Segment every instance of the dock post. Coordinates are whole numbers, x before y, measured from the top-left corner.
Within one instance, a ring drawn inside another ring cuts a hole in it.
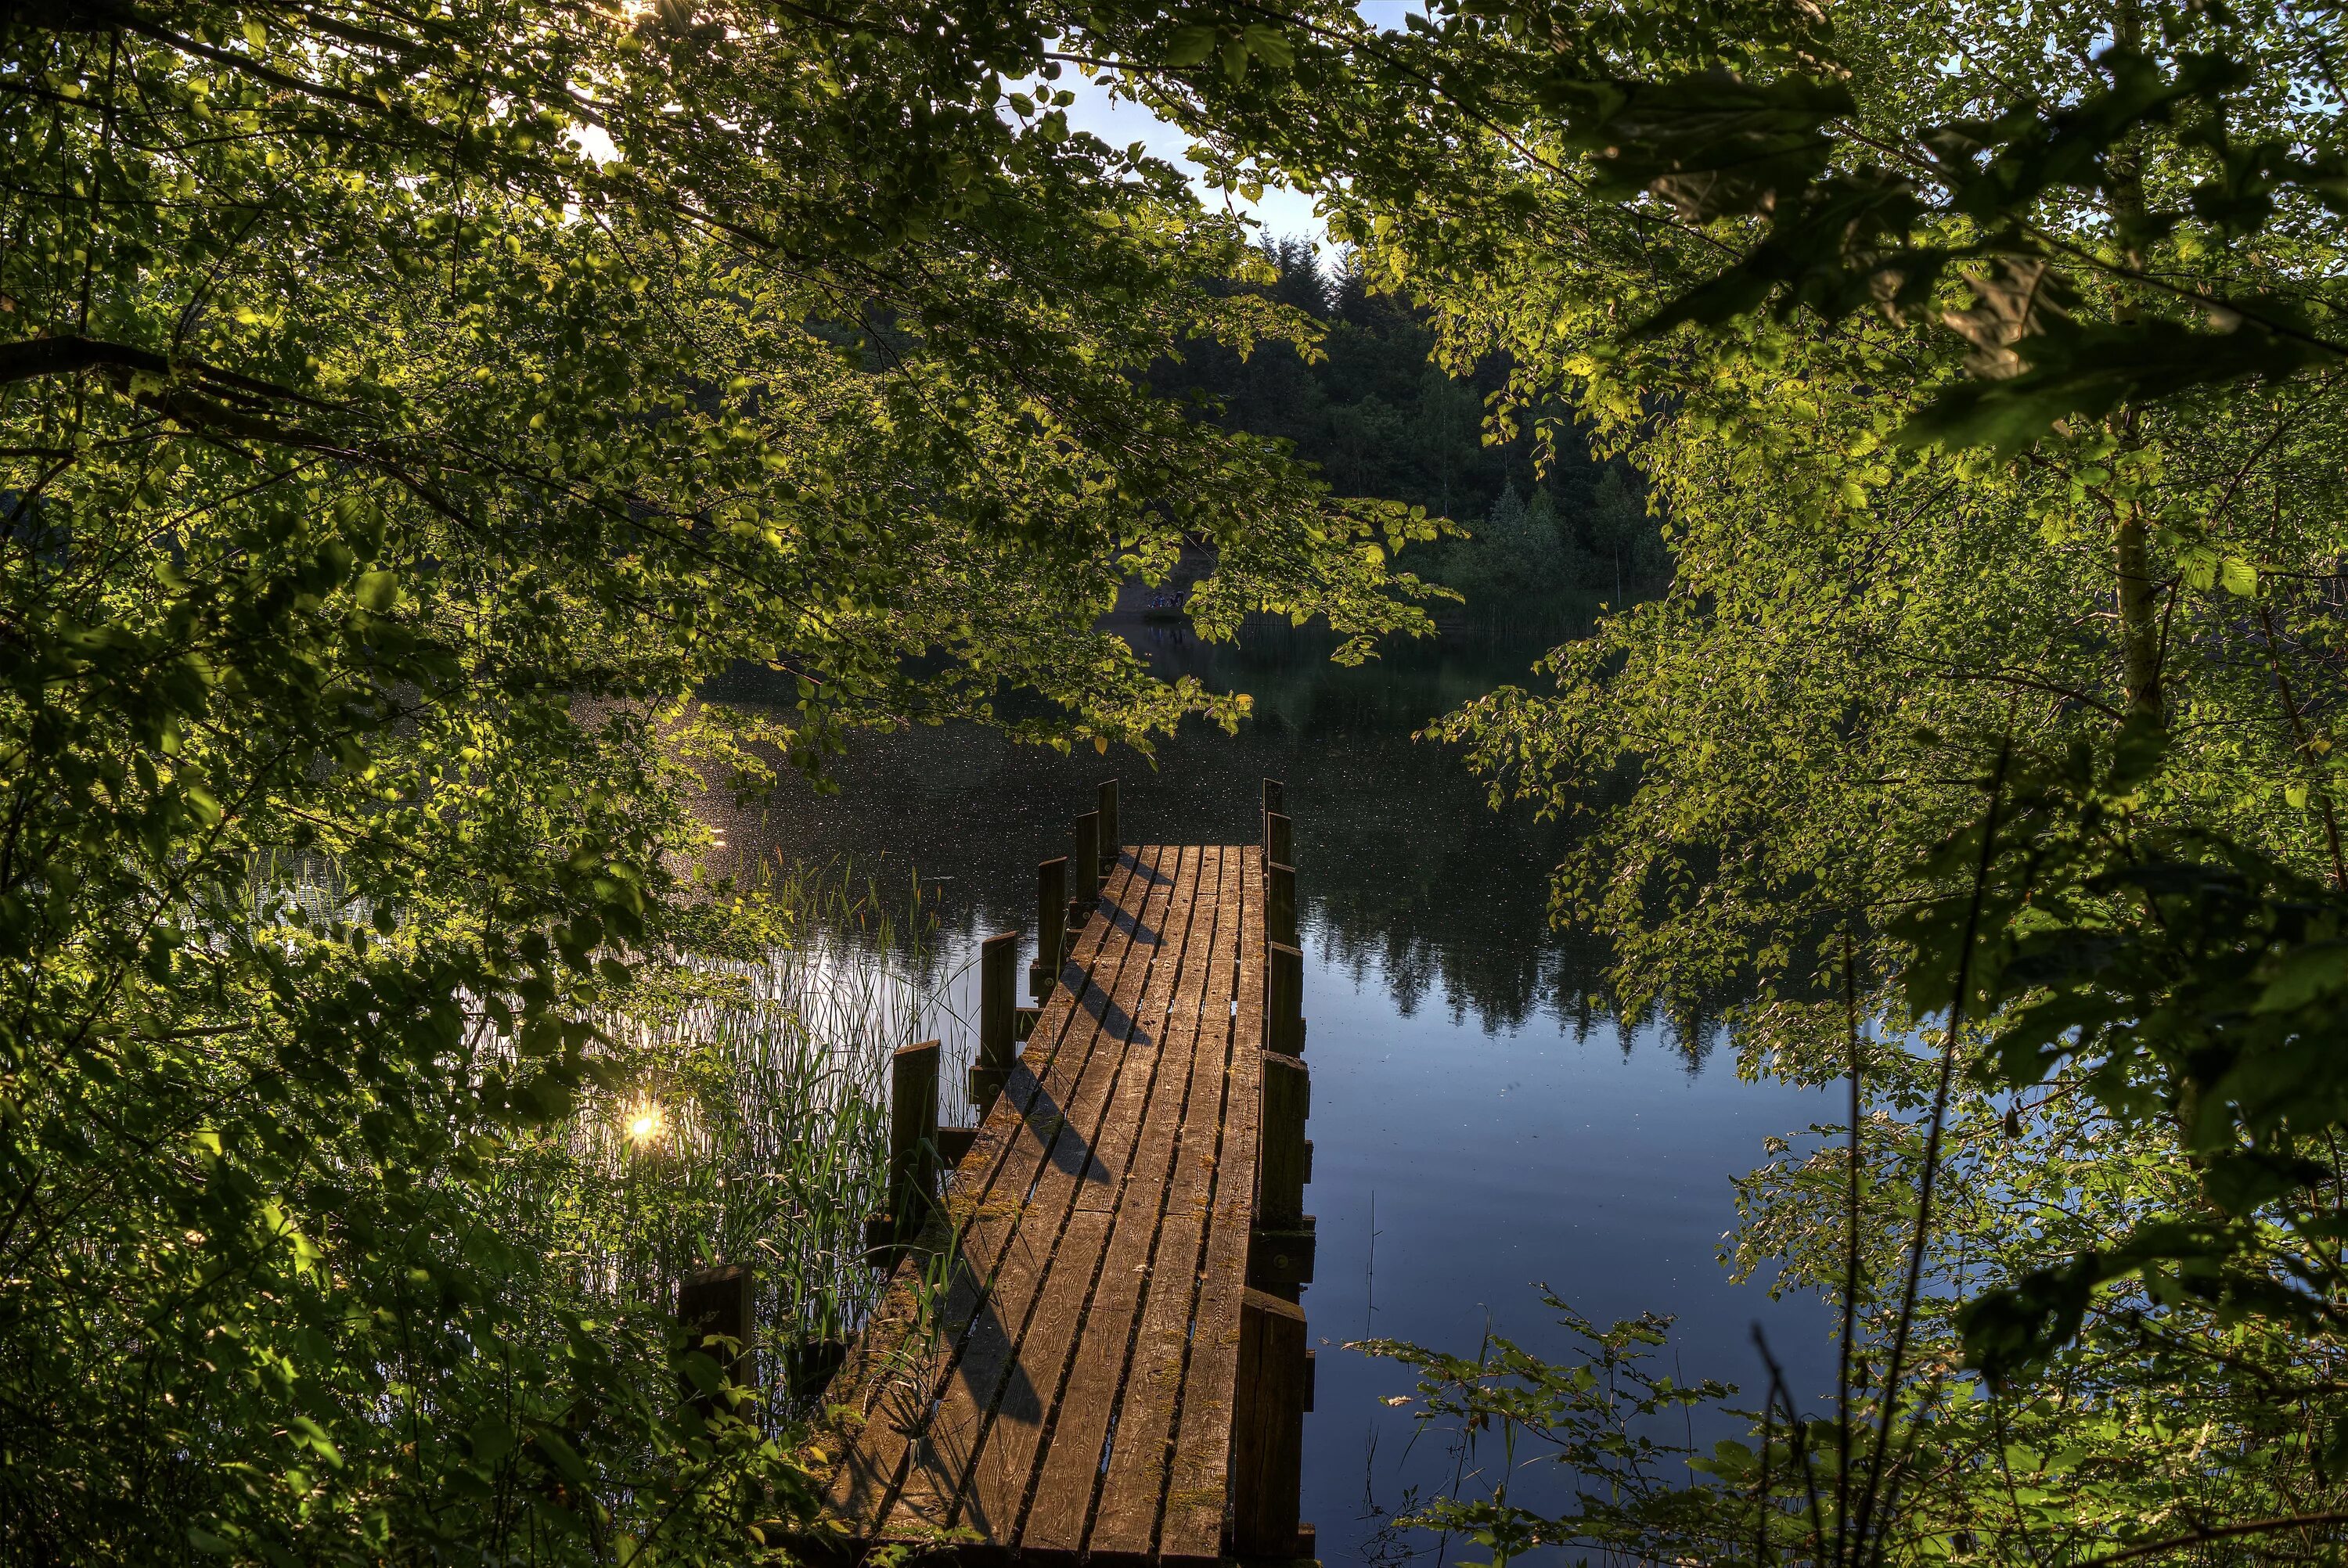
[[[1266,777],[1262,780],[1262,810],[1268,813],[1285,814],[1284,782]]]
[[[1069,897],[1069,859],[1064,856],[1039,863],[1037,879],[1038,944],[1036,962],[1030,968],[1030,994],[1040,999],[1049,995],[1066,959],[1067,907]]]
[[[969,1094],[981,1121],[1009,1078],[1016,1053],[1016,1003],[1014,978],[1019,939],[1016,931],[990,937],[982,945],[980,972],[979,1041],[977,1054],[969,1074]]]
[[[742,1389],[754,1383],[756,1342],[755,1277],[750,1267],[733,1264],[689,1272],[679,1284],[676,1316],[693,1337],[692,1348],[712,1356],[724,1377]],[[689,1376],[682,1378],[685,1394],[705,1418],[717,1412],[719,1394],[701,1389]],[[730,1355],[721,1348],[703,1348],[702,1341],[712,1335],[732,1340],[736,1348]]]
[[[1286,864],[1268,863],[1266,870],[1265,924],[1268,940],[1293,947],[1298,946],[1298,913],[1294,867]]]
[[[1280,813],[1268,811],[1263,814],[1263,848],[1267,863],[1293,866],[1295,863],[1293,843],[1292,818]]]
[[[1098,820],[1100,878],[1105,881],[1114,869],[1121,854],[1118,820],[1119,780],[1112,778],[1102,782],[1098,786],[1097,814]]]
[[[1294,1302],[1313,1278],[1317,1233],[1313,1216],[1303,1213],[1304,1188],[1309,1180],[1310,1145],[1304,1135],[1309,1113],[1310,1079],[1305,1066],[1294,1057],[1268,1050],[1262,1053],[1258,1183],[1249,1244],[1246,1284],[1250,1288]]]
[[[941,1043],[932,1040],[899,1049],[892,1057],[888,1188],[890,1246],[901,1249],[912,1242],[926,1221],[938,1190]]]
[[[1242,1296],[1231,1470],[1233,1554],[1241,1558],[1292,1559],[1312,1554],[1300,1526],[1303,1423],[1310,1400],[1305,1315],[1295,1305],[1251,1288]]]
[[[1080,906],[1087,914],[1097,899],[1101,880],[1101,819],[1097,810],[1076,816],[1074,827],[1074,856],[1070,873],[1072,917]],[[1073,928],[1081,929],[1081,920],[1072,920]]]
[[[1275,940],[1268,944],[1266,973],[1265,1019],[1266,1049],[1292,1058],[1303,1055],[1305,1032],[1302,1010],[1303,953],[1296,947]]]
[[[1306,1128],[1309,1117],[1310,1078],[1308,1070],[1293,1057],[1268,1051],[1263,1054],[1259,1180],[1255,1214],[1257,1225],[1275,1228],[1294,1228],[1303,1220],[1304,1188],[1309,1179]]]

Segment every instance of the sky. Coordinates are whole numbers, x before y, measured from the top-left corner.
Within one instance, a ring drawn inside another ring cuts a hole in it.
[[[1070,129],[1090,133],[1114,148],[1141,141],[1148,153],[1189,173],[1201,200],[1220,207],[1226,200],[1225,192],[1210,190],[1197,181],[1198,166],[1185,155],[1192,138],[1132,100],[1113,98],[1104,88],[1070,72],[1053,86],[1073,91],[1076,99],[1067,111]],[[1262,202],[1250,203],[1230,196],[1231,205],[1262,222],[1268,234],[1309,236],[1318,247],[1326,245],[1325,229],[1311,198],[1285,188],[1266,188]]]
[[[1267,188],[1261,201],[1250,202],[1207,189],[1197,180],[1198,167],[1187,155],[1191,138],[1140,105],[1112,97],[1105,89],[1071,70],[1052,85],[1074,92],[1076,101],[1067,110],[1070,129],[1090,133],[1113,147],[1125,147],[1140,140],[1148,153],[1190,174],[1201,200],[1219,207],[1226,202],[1262,223],[1266,235],[1307,237],[1323,252],[1328,245],[1325,229],[1311,198],[1283,188]],[[1406,14],[1423,9],[1423,0],[1356,0],[1356,12],[1382,29],[1400,29]],[[617,156],[610,137],[598,127],[586,126],[569,133],[583,151],[601,163]]]
[[[1140,140],[1148,153],[1195,175],[1197,167],[1186,155],[1190,138],[1131,100],[1113,100],[1107,92],[1070,70],[1053,86],[1075,92],[1076,101],[1067,112],[1071,129],[1087,132],[1117,148]],[[1267,234],[1308,236],[1322,250],[1327,246],[1324,224],[1315,212],[1313,199],[1287,189],[1267,188],[1262,202],[1251,203],[1230,198],[1233,207],[1262,222]],[[1424,9],[1413,0],[1357,0],[1356,12],[1382,29],[1400,29],[1405,14]],[[1226,200],[1225,193],[1197,187],[1201,200],[1219,206]]]

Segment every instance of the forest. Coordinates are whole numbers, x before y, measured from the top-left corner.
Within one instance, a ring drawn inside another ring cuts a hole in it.
[[[1238,286],[1263,293],[1319,328],[1313,359],[1283,348],[1248,355],[1217,343],[1198,342],[1152,366],[1152,384],[1166,395],[1207,404],[1229,427],[1285,441],[1339,493],[1399,501],[1463,524],[1467,535],[1432,541],[1414,556],[1420,571],[1464,597],[1447,617],[1455,632],[1556,640],[1585,633],[1600,608],[1656,596],[1671,575],[1659,519],[1651,516],[1634,469],[1625,463],[1599,464],[1577,438],[1542,455],[1522,433],[1494,446],[1485,443],[1484,401],[1506,385],[1508,357],[1492,355],[1456,380],[1431,361],[1437,335],[1429,317],[1395,294],[1371,292],[1365,271],[1351,252],[1325,268],[1300,236],[1266,236],[1257,242],[1269,278]]]
[[[1218,744],[1233,777],[1322,691],[1212,657],[1302,646],[1363,692],[1442,693],[1389,772],[1335,744],[1298,776],[1378,794],[1397,863],[1508,884],[1481,918],[1542,927],[1540,979],[1585,1031],[1680,1019],[1693,1075],[1717,1030],[1724,1087],[1807,1108],[1717,1181],[1723,1273],[1818,1315],[1803,1346],[1756,1322],[1738,1386],[1671,1358],[1673,1299],[1591,1317],[1569,1297],[1629,1257],[1540,1259],[1562,1339],[1318,1327],[1326,1423],[1344,1358],[1395,1370],[1397,1418],[1478,1459],[1401,1502],[1389,1533],[1471,1563],[2096,1565],[2341,1562],[2348,1546],[2348,881],[2342,814],[2348,146],[2341,14],[2258,0],[1429,0],[1405,9],[1334,0],[11,0],[0,26],[0,1563],[810,1563],[838,1556],[820,1361],[876,1309],[863,1226],[883,1199],[888,1049],[941,1031],[943,887],[743,846],[769,803],[831,800],[931,731],[1127,777]],[[679,1319],[683,1279],[754,1258],[757,1365]],[[1415,999],[1410,943],[1354,910],[1305,923]],[[1188,138],[1185,168],[1084,128],[1101,103],[1132,105]],[[1314,1005],[1318,1061],[1386,1023],[1333,979]],[[1505,678],[1406,680],[1469,644],[1529,641]],[[1308,198],[1328,250],[1245,216],[1270,187]],[[1180,582],[1162,647],[1110,624],[1121,601]],[[1488,1112],[1451,1157],[1539,1176]],[[1426,909],[1427,886],[1342,884],[1340,903]],[[870,1553],[881,1564],[982,1557],[951,1536]],[[1394,1161],[1387,1211],[1444,1163]],[[1550,1103],[1551,1144],[1597,1135]]]

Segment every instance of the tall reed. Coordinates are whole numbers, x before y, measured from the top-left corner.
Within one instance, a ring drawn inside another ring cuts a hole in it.
[[[671,1006],[602,1020],[621,1071],[619,1084],[586,1098],[567,1125],[561,1153],[578,1219],[578,1265],[582,1284],[620,1302],[667,1304],[685,1272],[716,1264],[754,1266],[761,1348],[758,1380],[781,1408],[790,1405],[793,1352],[847,1337],[870,1315],[885,1280],[864,1264],[863,1220],[884,1207],[890,1060],[897,1048],[941,1033],[944,992],[932,956],[936,919],[917,890],[911,902],[839,866],[777,869],[762,891],[790,938],[747,962],[678,958]]]

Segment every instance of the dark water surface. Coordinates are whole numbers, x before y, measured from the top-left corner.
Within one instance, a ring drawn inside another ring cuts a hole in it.
[[[1068,849],[1069,824],[1107,774],[1122,775],[1121,836],[1129,842],[1253,842],[1260,779],[1283,777],[1297,837],[1316,1167],[1307,1205],[1318,1214],[1317,1278],[1303,1300],[1318,1349],[1318,1410],[1308,1419],[1304,1510],[1329,1563],[1489,1556],[1478,1546],[1393,1529],[1393,1515],[1451,1483],[1462,1458],[1440,1433],[1414,1437],[1413,1410],[1381,1402],[1413,1387],[1405,1369],[1343,1348],[1369,1333],[1473,1356],[1488,1327],[1542,1353],[1571,1348],[1534,1288],[1541,1281],[1600,1323],[1653,1309],[1678,1318],[1664,1369],[1740,1383],[1759,1402],[1752,1325],[1762,1322],[1801,1396],[1831,1384],[1827,1315],[1809,1298],[1770,1303],[1758,1285],[1731,1286],[1715,1254],[1735,1216],[1729,1179],[1764,1162],[1764,1137],[1837,1117],[1823,1097],[1739,1080],[1718,1030],[1700,1023],[1623,1025],[1592,992],[1601,958],[1546,928],[1546,877],[1566,830],[1490,810],[1455,753],[1409,739],[1430,717],[1523,673],[1531,656],[1401,654],[1361,671],[1343,671],[1284,637],[1251,654],[1143,633],[1143,647],[1165,667],[1254,693],[1258,718],[1234,738],[1203,727],[1161,747],[1157,770],[1132,755],[1056,757],[968,728],[922,729],[853,743],[834,797],[794,786],[728,825],[733,849],[912,870],[935,882],[949,963],[958,966],[984,934],[1017,927],[1033,945],[1035,864]],[[1557,1482],[1538,1469],[1511,1483],[1516,1495],[1555,1497]],[[1467,1466],[1493,1479],[1489,1443]]]

